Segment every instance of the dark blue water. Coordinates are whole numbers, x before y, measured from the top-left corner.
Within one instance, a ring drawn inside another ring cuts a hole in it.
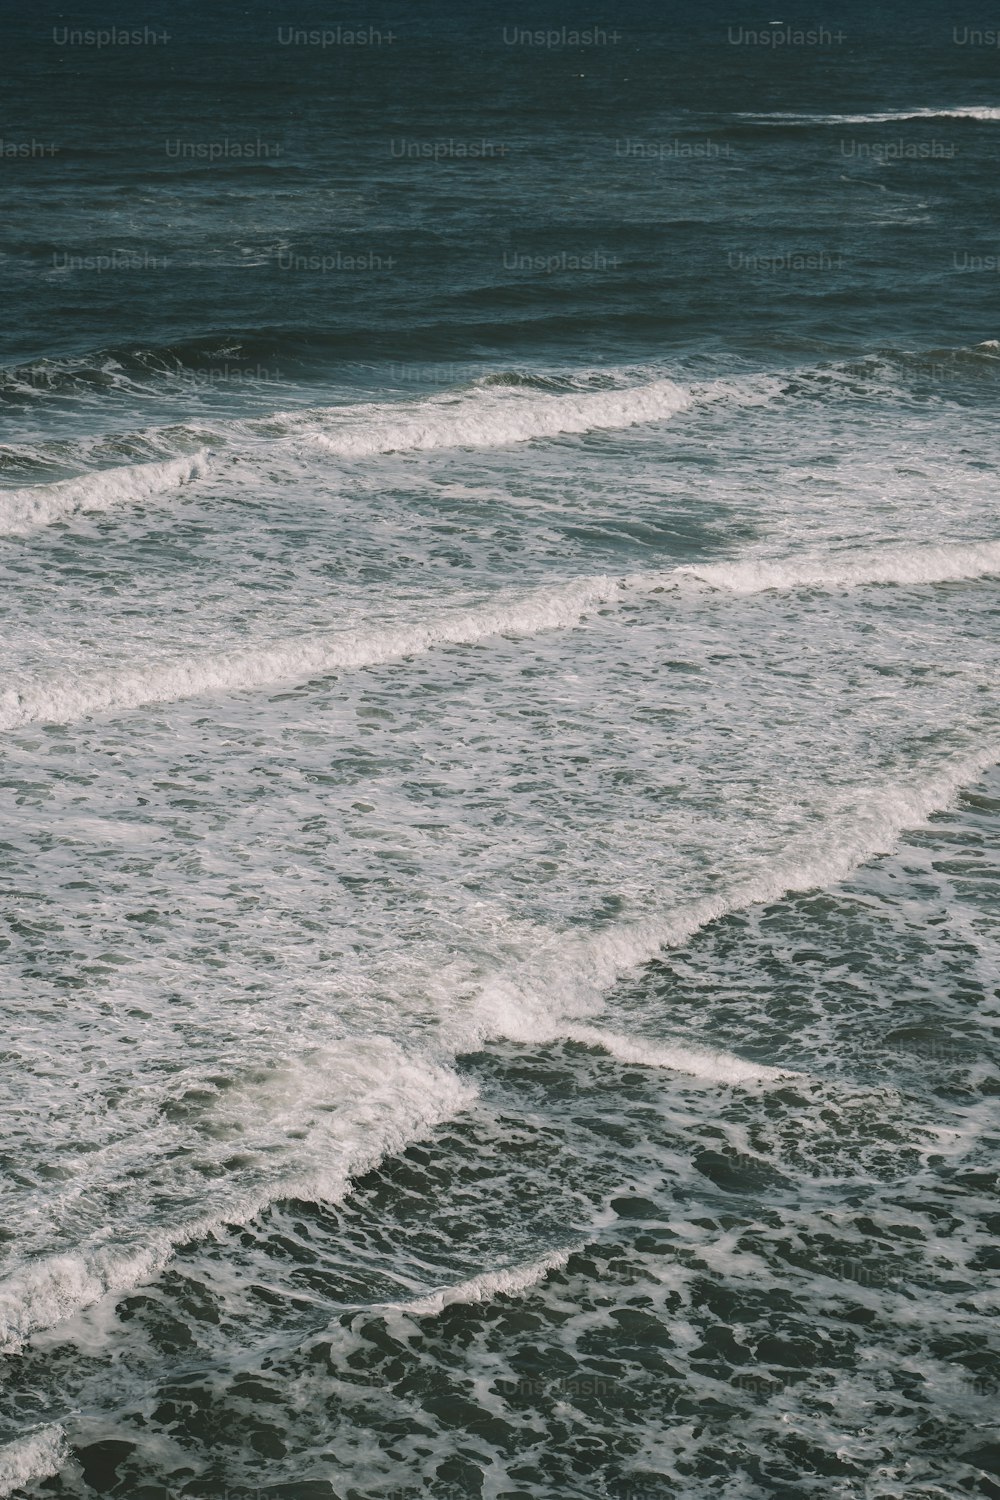
[[[988,6],[953,17],[941,8],[848,6],[826,20],[799,6],[781,15],[790,41],[777,49],[742,41],[769,29],[761,12],[693,15],[687,6],[617,5],[585,22],[566,10],[507,16],[473,5],[416,16],[405,7],[362,7],[333,21],[324,8],[178,6],[134,16],[23,8],[7,20],[6,142],[55,150],[53,156],[6,160],[5,274],[18,316],[4,320],[5,362],[88,355],[101,348],[197,365],[212,357],[213,338],[239,341],[241,360],[273,362],[284,372],[411,357],[635,357],[710,346],[768,356],[805,349],[855,349],[886,343],[961,345],[981,338],[992,292],[989,277],[955,271],[952,257],[991,251],[994,121],[940,117],[872,123],[782,123],[764,116],[872,114],[996,105],[1000,50],[953,40],[990,24]],[[56,44],[99,23],[160,38],[140,46]],[[606,270],[510,270],[514,256],[606,256]],[[816,273],[745,270],[740,257],[824,256]],[[520,45],[521,32],[589,29],[599,40],[589,47]],[[375,38],[366,45],[297,45],[289,38],[340,28]],[[383,268],[311,272],[298,262],[339,255]],[[937,154],[880,165],[872,154],[903,142]],[[63,268],[63,258],[119,256],[121,271]],[[482,152],[468,159],[439,154],[450,145]],[[438,150],[438,160],[400,155],[413,147]],[[817,45],[795,45],[796,32],[819,33]]]

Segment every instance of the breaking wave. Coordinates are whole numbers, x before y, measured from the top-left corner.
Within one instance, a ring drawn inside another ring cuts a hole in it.
[[[753,594],[768,590],[823,589],[831,590],[881,584],[918,585],[968,580],[1000,573],[1000,540],[975,543],[888,548],[785,560],[765,560],[726,564],[690,565],[678,569],[676,573],[737,594]]]
[[[741,114],[737,117],[759,123],[773,123],[783,125],[803,125],[878,124],[921,119],[963,119],[984,122],[1000,121],[1000,107],[971,105],[949,108],[920,107],[906,110],[858,113],[815,114],[778,112]]]
[[[33,1481],[50,1477],[62,1467],[67,1455],[67,1444],[63,1428],[57,1425],[48,1425],[0,1449],[0,1500],[21,1489]]]
[[[550,1271],[565,1267],[573,1252],[571,1247],[550,1254],[526,1265],[516,1266],[485,1273],[454,1286],[443,1288],[411,1302],[388,1304],[385,1309],[420,1317],[437,1315],[448,1306],[456,1304],[471,1304],[492,1299],[499,1295],[516,1295],[541,1281]]]
[[[85,1245],[29,1263],[0,1280],[0,1353],[18,1352],[32,1332],[57,1325],[106,1297],[127,1291],[154,1276],[170,1259],[177,1244],[207,1236],[233,1224],[247,1223],[278,1198],[299,1196],[314,1201],[338,1201],[349,1189],[352,1178],[374,1167],[385,1156],[469,1105],[476,1095],[472,1086],[438,1063],[405,1053],[387,1038],[358,1038],[337,1048],[339,1109],[321,1114],[325,1122],[314,1162],[249,1186],[235,1181],[219,1194],[207,1213],[194,1217],[182,1214],[153,1234],[138,1226],[132,1243],[105,1244]],[[315,1066],[293,1069],[292,1086],[306,1096],[325,1086]],[[239,1122],[245,1127],[267,1104],[266,1096],[252,1092],[236,1099],[246,1115]],[[285,1115],[296,1108],[295,1097],[277,1101]],[[191,1186],[182,1184],[181,1201],[188,1201]]]
[[[67,520],[80,513],[102,512],[170,490],[204,476],[208,471],[208,454],[204,452],[154,463],[106,469],[50,484],[0,491],[0,534],[22,534],[41,526]]]
[[[0,731],[40,722],[61,722],[207,695],[227,695],[297,683],[345,670],[359,670],[418,655],[441,645],[472,645],[502,635],[528,636],[550,630],[576,627],[593,608],[613,607],[629,597],[700,585],[738,595],[805,588],[831,590],[883,584],[921,585],[969,580],[1000,573],[1000,542],[878,550],[794,560],[695,565],[622,577],[594,576],[512,597],[508,595],[464,611],[455,610],[430,621],[295,639],[268,647],[241,650],[204,657],[186,657],[156,665],[110,668],[87,677],[76,675],[33,682],[0,691]]]
[[[990,742],[974,754],[948,761],[927,778],[863,789],[826,821],[819,854],[815,832],[792,842],[780,859],[767,864],[755,875],[671,912],[613,926],[585,936],[567,935],[558,940],[543,958],[489,984],[480,995],[467,1043],[470,1049],[488,1038],[503,1037],[520,1042],[546,1042],[562,1036],[601,1048],[625,1060],[672,1068],[721,1083],[769,1081],[793,1076],[725,1054],[716,1057],[677,1043],[621,1038],[575,1022],[588,1019],[604,1009],[607,992],[623,977],[655,959],[663,949],[681,946],[705,926],[740,910],[780,900],[789,894],[828,888],[895,846],[904,830],[924,824],[931,815],[950,806],[959,790],[1000,761],[1000,744]]]
[[[616,428],[668,418],[692,406],[691,395],[675,381],[663,379],[627,389],[561,396],[547,395],[517,387],[500,392],[481,386],[471,399],[436,398],[421,405],[408,407],[403,415],[385,421],[385,405],[348,409],[341,414],[342,426],[334,431],[303,431],[304,439],[341,457],[354,458],[382,453],[456,447],[494,447],[564,434],[579,434],[603,428]]]

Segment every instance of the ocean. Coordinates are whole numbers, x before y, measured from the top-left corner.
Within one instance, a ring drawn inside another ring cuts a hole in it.
[[[138,15],[22,6],[6,16],[0,384],[0,951],[0,1167],[0,1495],[41,1500],[943,1500],[1000,1494],[997,1145],[1000,1140],[1000,793],[997,239],[1000,60],[994,14],[916,3],[750,12],[622,0],[599,13],[360,3],[353,8],[155,0]]]

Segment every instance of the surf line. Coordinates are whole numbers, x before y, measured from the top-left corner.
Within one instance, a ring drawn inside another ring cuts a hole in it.
[[[1000,573],[1000,541],[785,560],[685,566],[659,573],[587,577],[517,595],[507,593],[478,605],[402,625],[303,637],[271,646],[200,656],[181,657],[148,667],[112,667],[93,674],[29,682],[0,692],[0,731],[17,729],[33,723],[62,723],[190,698],[229,695],[311,681],[316,678],[401,661],[444,645],[473,646],[497,637],[526,637],[552,630],[579,627],[594,610],[619,607],[626,599],[684,589],[709,589],[736,596],[808,588],[831,591],[878,584],[917,585],[973,579]]]

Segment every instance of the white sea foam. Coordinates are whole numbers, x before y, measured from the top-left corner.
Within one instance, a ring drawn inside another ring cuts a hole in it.
[[[572,434],[662,420],[689,408],[693,402],[687,390],[667,378],[624,389],[556,396],[536,392],[479,390],[470,398],[439,397],[417,405],[409,406],[387,418],[385,404],[348,408],[336,413],[342,425],[324,430],[301,429],[302,438],[342,457],[355,458],[381,453],[456,447],[494,447],[562,434]]]
[[[36,1480],[47,1478],[58,1472],[66,1460],[66,1441],[63,1429],[57,1425],[49,1425],[0,1448],[0,1500]]]
[[[193,697],[239,693],[294,683],[341,671],[362,669],[415,656],[442,645],[472,645],[501,635],[524,636],[577,626],[589,610],[615,605],[628,595],[653,594],[695,583],[745,596],[773,589],[821,588],[831,590],[886,583],[918,585],[972,579],[1000,573],[1000,542],[985,542],[962,545],[888,549],[787,559],[698,565],[616,578],[604,574],[517,595],[507,593],[485,604],[405,625],[298,638],[269,647],[182,658],[145,666],[112,668],[88,676],[54,677],[12,686],[0,692],[0,731],[40,722],[58,723]]]
[[[100,512],[170,490],[206,474],[208,466],[207,453],[201,452],[194,455],[145,464],[100,470],[63,481],[0,492],[0,534],[22,534],[44,525],[66,520],[79,513]]]
[[[621,1061],[646,1067],[676,1071],[712,1084],[738,1084],[781,1081],[801,1076],[791,1071],[752,1062],[721,1050],[688,1047],[679,1044],[663,1045],[590,1026],[566,1025],[552,1034],[552,1039],[563,1038],[603,1051]]]
[[[169,1261],[177,1244],[210,1236],[229,1225],[248,1222],[278,1198],[297,1197],[326,1202],[338,1201],[349,1189],[352,1178],[375,1167],[383,1157],[470,1105],[476,1096],[473,1086],[436,1062],[408,1055],[389,1039],[359,1037],[301,1063],[276,1070],[274,1076],[250,1090],[226,1089],[218,1114],[220,1124],[245,1128],[263,1112],[293,1131],[307,1126],[312,1156],[272,1179],[259,1179],[250,1186],[229,1182],[221,1186],[207,1213],[189,1215],[153,1234],[137,1226],[135,1243],[88,1247],[50,1256],[20,1268],[0,1282],[0,1353],[17,1352],[34,1331],[55,1327],[108,1296],[118,1295],[151,1278]],[[338,1108],[330,1109],[331,1076],[335,1077]]]
[[[549,946],[543,956],[509,976],[498,977],[483,989],[463,1044],[470,1051],[492,1036],[534,1042],[572,1035],[578,1018],[589,1018],[603,1009],[607,992],[622,977],[651,961],[665,948],[680,946],[702,927],[736,911],[780,900],[790,893],[829,888],[875,857],[892,849],[905,829],[922,825],[931,814],[950,805],[958,791],[1000,761],[1000,744],[991,742],[974,754],[953,760],[924,780],[883,785],[852,796],[847,807],[835,807],[822,832],[803,836],[757,875],[669,913],[611,927],[585,936],[566,936]],[[764,1074],[756,1065],[724,1057],[714,1064],[696,1049],[677,1047],[673,1065],[688,1062],[681,1070],[704,1077],[714,1067],[713,1081],[740,1083],[739,1068]],[[585,1026],[576,1036],[613,1052],[619,1039]],[[637,1041],[626,1044],[642,1052],[647,1044]],[[774,1069],[773,1078],[792,1076]]]
[[[16,1352],[34,1329],[54,1326],[81,1309],[93,1304],[110,1292],[117,1292],[133,1287],[153,1274],[169,1256],[170,1243],[164,1240],[146,1248],[120,1252],[101,1250],[90,1256],[74,1252],[47,1257],[12,1274],[0,1283],[0,1353]]]
[[[11,729],[33,722],[66,722],[82,717],[195,696],[239,692],[294,682],[339,671],[368,667],[422,653],[442,644],[472,644],[502,634],[529,634],[577,624],[586,611],[620,596],[623,583],[604,576],[540,590],[528,596],[506,597],[474,609],[447,614],[427,623],[296,639],[270,648],[232,652],[208,658],[185,658],[155,666],[113,669],[85,678],[58,678],[0,692],[0,729]]]
[[[285,412],[215,424],[208,439],[204,424],[197,428],[177,426],[160,435],[163,442],[209,441],[213,450],[240,452],[249,440],[253,454],[288,439],[350,459],[384,453],[456,447],[490,448],[552,436],[623,427],[662,420],[697,405],[734,401],[741,405],[762,404],[784,391],[786,383],[770,375],[697,382],[690,390],[663,376],[599,392],[588,390],[555,395],[519,387],[504,387],[482,382],[469,389],[444,393],[418,402],[372,402]],[[81,513],[102,511],[167,491],[208,471],[210,457],[208,447],[197,453],[150,463],[94,470],[54,483],[0,491],[0,534],[22,533]],[[85,455],[93,445],[92,441],[80,450]]]
[[[695,578],[710,585],[739,594],[752,594],[772,589],[783,590],[814,588],[831,590],[878,584],[931,584],[972,579],[1000,573],[1000,540],[979,543],[887,548],[862,552],[828,553],[822,556],[686,566],[678,569],[675,576]]]
[[[946,764],[924,780],[878,786],[836,800],[821,834],[804,837],[752,878],[674,911],[582,936],[555,938],[540,961],[532,961],[486,985],[468,1021],[447,1029],[440,1039],[452,1050],[472,1048],[490,1036],[537,1042],[564,1036],[602,1049],[626,1062],[673,1069],[714,1084],[741,1086],[787,1082],[801,1075],[676,1042],[652,1042],[586,1024],[605,1004],[607,989],[621,976],[640,967],[664,948],[679,945],[706,924],[733,911],[779,899],[787,893],[830,886],[873,857],[892,848],[905,828],[918,826],[1000,758],[1000,745],[991,742],[975,754]],[[390,1042],[370,1040],[347,1044],[362,1060],[348,1089],[341,1069],[335,1076],[343,1110],[326,1115],[331,1125],[319,1129],[323,1169],[276,1180],[240,1198],[223,1195],[200,1220],[186,1219],[142,1245],[63,1254],[22,1269],[0,1286],[0,1349],[17,1350],[34,1329],[60,1323],[82,1308],[139,1283],[165,1264],[177,1242],[214,1233],[226,1224],[247,1221],[276,1197],[292,1195],[331,1201],[344,1194],[353,1175],[373,1167],[385,1155],[472,1103],[473,1091],[450,1070],[406,1056]],[[521,1267],[436,1292],[405,1306],[417,1313],[434,1313],[449,1303],[527,1286]],[[284,1070],[268,1086],[268,1109],[296,1127],[302,1123],[293,1107],[300,1085]],[[230,1088],[224,1107],[236,1122],[260,1106]],[[311,1062],[300,1081],[309,1094],[309,1117],[317,1101],[317,1067]]]
[[[966,119],[984,122],[1000,121],[1000,107],[973,105],[951,108],[920,107],[911,109],[861,113],[812,114],[788,112],[744,113],[738,117],[764,123],[813,125],[824,124],[854,124],[887,123],[920,119]]]
[[[484,1273],[459,1284],[441,1289],[410,1302],[387,1304],[386,1309],[421,1317],[439,1314],[445,1307],[455,1304],[469,1304],[488,1300],[498,1295],[515,1295],[538,1283],[552,1270],[564,1268],[573,1252],[573,1248],[566,1248],[527,1264]]]

